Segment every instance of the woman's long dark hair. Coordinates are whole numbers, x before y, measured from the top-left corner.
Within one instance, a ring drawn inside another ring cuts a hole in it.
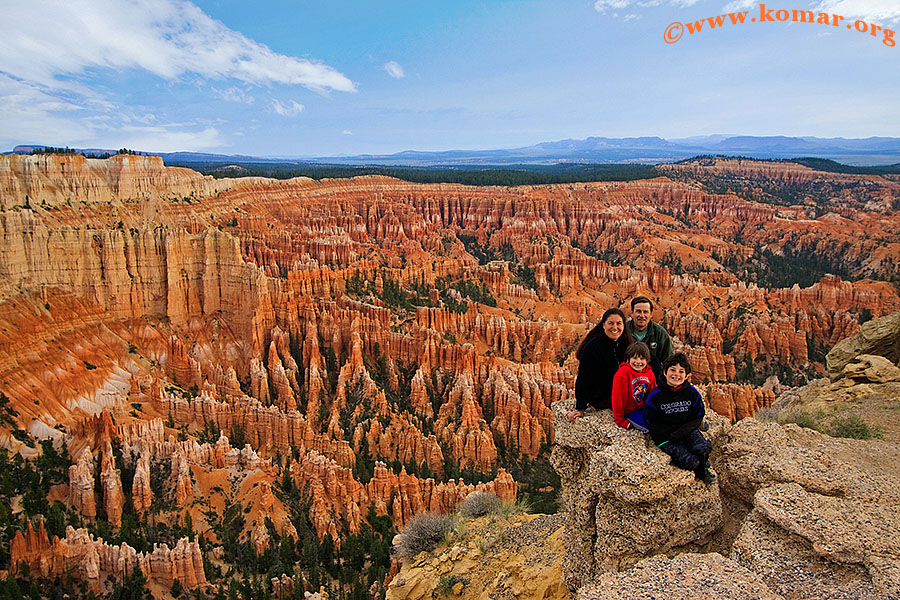
[[[610,308],[604,312],[600,322],[589,331],[580,343],[576,350],[576,357],[580,360],[582,351],[586,344],[595,338],[600,336],[607,337],[603,329],[603,326],[610,316],[617,315],[621,317],[624,325],[626,318],[624,312],[618,308]],[[623,334],[629,346],[633,341],[631,335],[625,327]]]

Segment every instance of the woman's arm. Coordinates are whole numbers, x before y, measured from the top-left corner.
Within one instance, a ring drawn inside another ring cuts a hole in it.
[[[594,400],[597,394],[599,383],[598,375],[599,369],[595,343],[590,343],[583,348],[579,364],[579,368],[575,383],[576,411],[584,412],[589,404],[594,404]]]
[[[573,422],[578,418],[584,417],[585,411],[583,410],[577,410],[569,411],[566,414],[567,419],[571,422]]]

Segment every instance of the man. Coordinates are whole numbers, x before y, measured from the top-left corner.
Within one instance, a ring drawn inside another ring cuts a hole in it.
[[[631,334],[635,341],[642,341],[649,347],[651,356],[650,365],[657,381],[661,381],[663,376],[662,369],[662,363],[673,354],[672,342],[665,328],[652,321],[653,304],[651,300],[644,296],[637,296],[631,300],[631,318],[626,323],[626,328]]]

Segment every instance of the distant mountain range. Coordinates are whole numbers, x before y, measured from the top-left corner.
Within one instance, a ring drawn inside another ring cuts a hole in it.
[[[879,137],[859,138],[823,138],[811,137],[710,135],[668,140],[658,137],[610,138],[594,137],[546,142],[519,148],[491,150],[455,150],[435,152],[411,151],[380,155],[369,154],[320,157],[261,157],[188,152],[158,153],[165,161],[182,163],[220,161],[236,163],[263,162],[297,162],[311,164],[418,166],[491,165],[573,163],[616,163],[629,162],[658,163],[675,161],[702,154],[738,155],[755,158],[772,159],[807,157],[825,158],[852,165],[880,165],[900,163],[900,138]],[[43,146],[33,145],[19,145],[12,152],[25,154]],[[115,153],[115,150],[85,149],[80,151],[90,154]]]

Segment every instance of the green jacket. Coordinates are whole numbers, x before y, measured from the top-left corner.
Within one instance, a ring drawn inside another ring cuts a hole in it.
[[[649,346],[651,355],[650,365],[658,382],[662,380],[662,362],[673,354],[673,348],[671,339],[664,327],[651,320],[648,326],[646,335],[642,341]],[[633,337],[634,332],[633,319],[629,319],[626,323],[626,328]]]

